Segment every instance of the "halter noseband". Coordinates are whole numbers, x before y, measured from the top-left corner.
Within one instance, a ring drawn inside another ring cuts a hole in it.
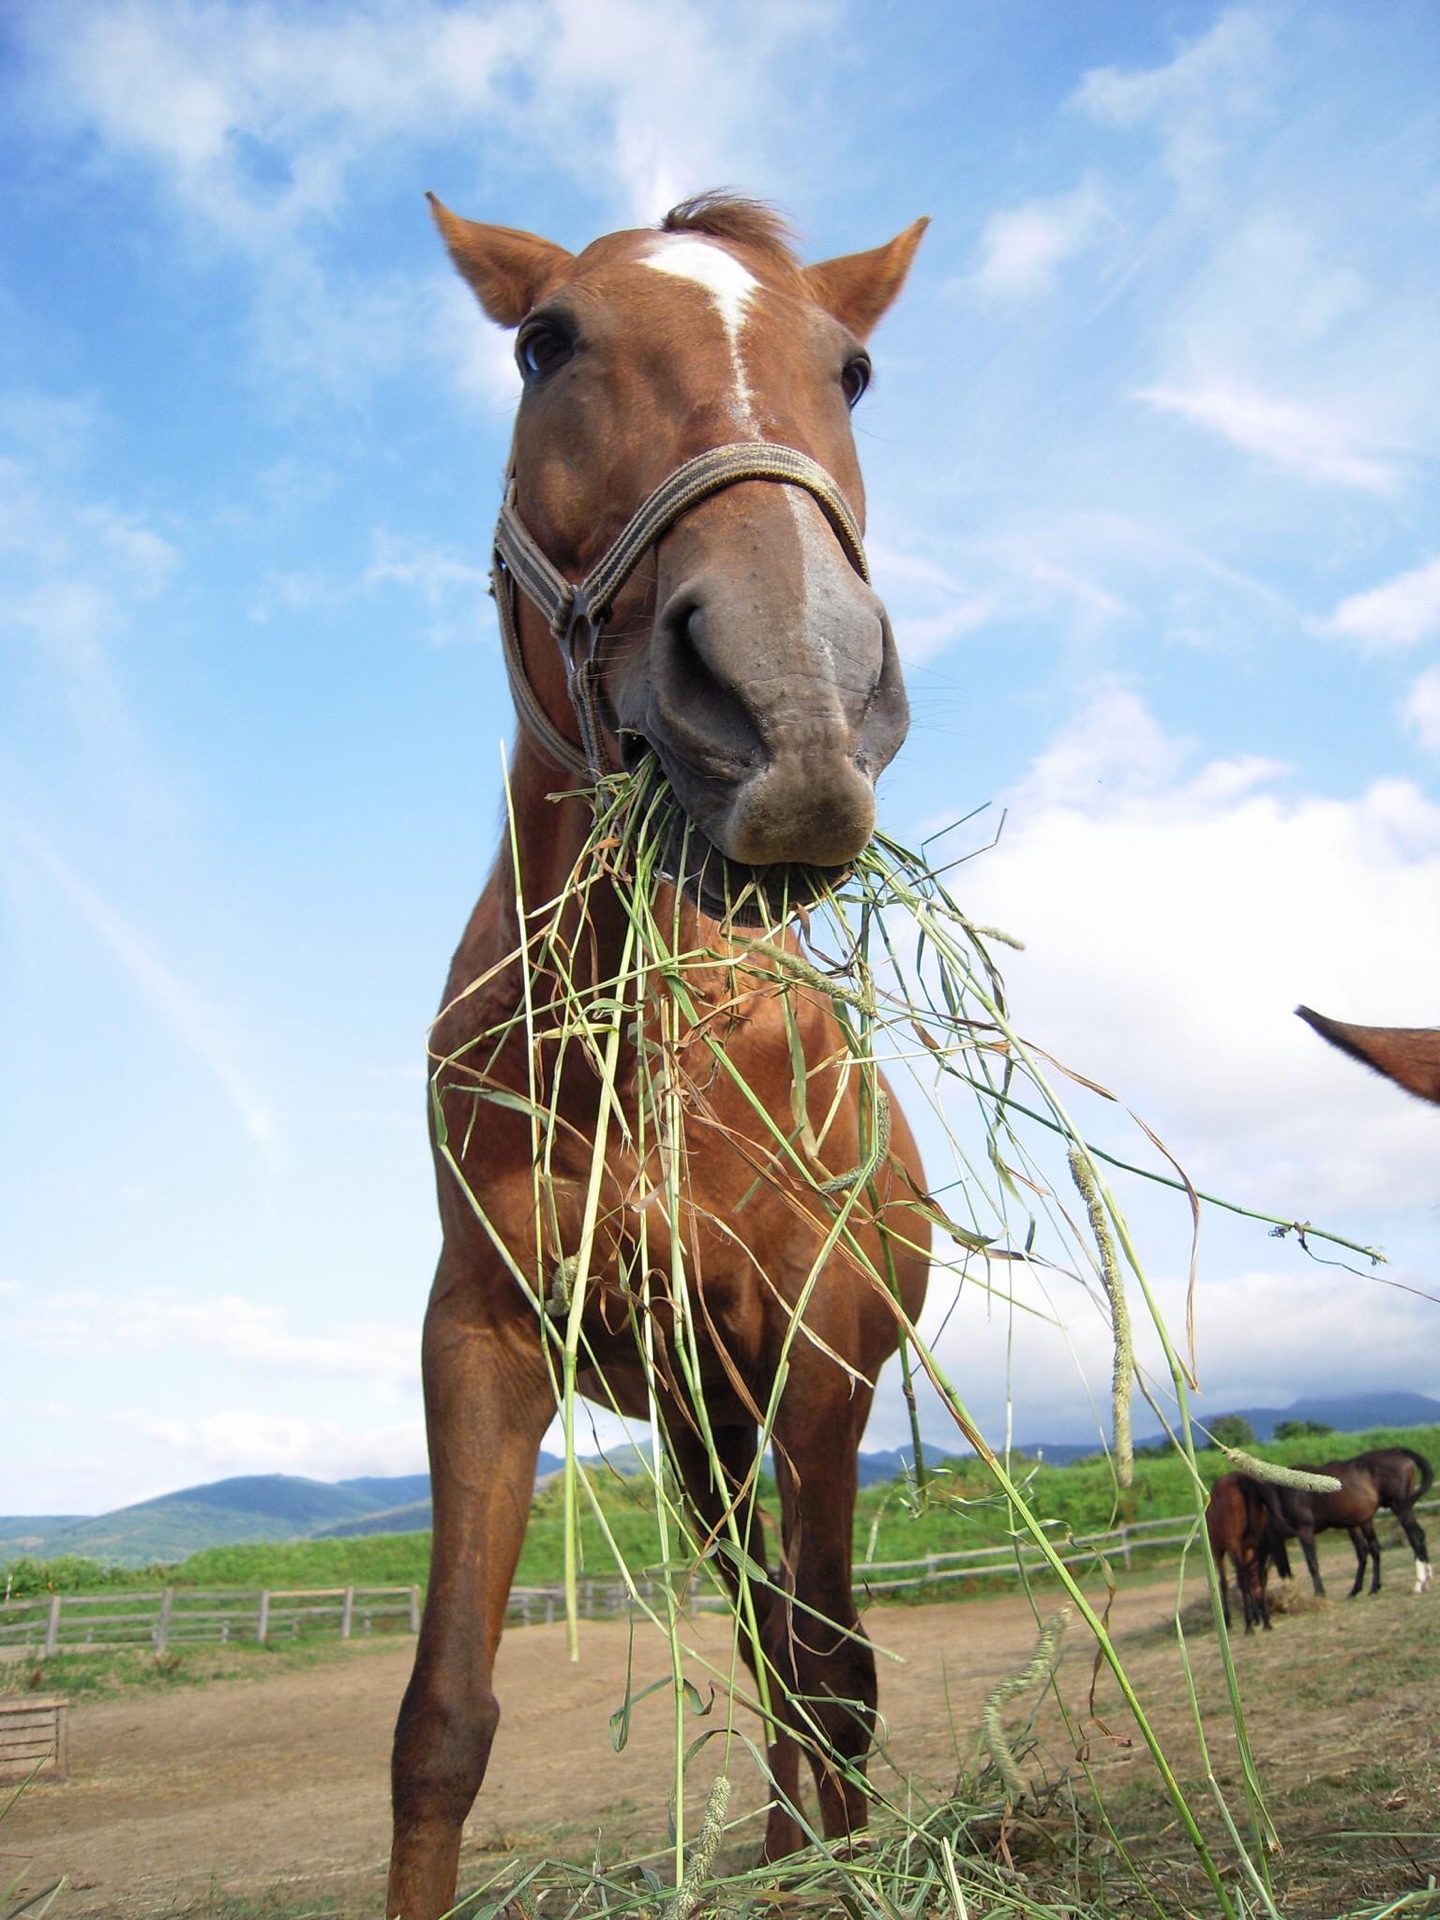
[[[762,480],[801,487],[818,502],[855,571],[868,583],[870,578],[858,524],[832,476],[808,455],[787,446],[764,442],[741,442],[710,449],[678,467],[643,501],[607,551],[579,584],[568,581],[541,550],[517,514],[512,474],[494,534],[492,576],[507,673],[519,715],[554,762],[572,773],[596,780],[609,770],[598,713],[599,684],[595,656],[599,633],[620,591],[649,549],[688,511],[709,496],[739,481]],[[583,751],[563,735],[544,710],[526,672],[519,640],[514,594],[518,589],[542,613],[562,655],[570,699],[579,725]]]

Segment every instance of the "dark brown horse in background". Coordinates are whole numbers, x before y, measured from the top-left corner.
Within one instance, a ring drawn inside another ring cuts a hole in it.
[[[1372,1566],[1371,1593],[1379,1592],[1381,1584],[1380,1548],[1374,1525],[1376,1513],[1383,1507],[1393,1512],[1415,1555],[1415,1593],[1423,1593],[1432,1579],[1426,1537],[1412,1509],[1428,1492],[1434,1481],[1433,1467],[1425,1457],[1404,1447],[1370,1451],[1352,1459],[1304,1466],[1303,1471],[1329,1475],[1342,1483],[1336,1492],[1320,1492],[1279,1485],[1273,1486],[1279,1522],[1285,1533],[1299,1538],[1316,1595],[1325,1594],[1315,1546],[1316,1534],[1340,1526],[1349,1532],[1358,1563],[1350,1597],[1356,1597],[1363,1588],[1367,1562]]]
[[[1226,1568],[1227,1557],[1233,1563],[1246,1634],[1251,1633],[1257,1622],[1269,1631],[1271,1624],[1267,1587],[1268,1564],[1272,1558],[1283,1578],[1291,1577],[1284,1545],[1284,1519],[1274,1498],[1275,1487],[1250,1475],[1233,1471],[1220,1476],[1212,1486],[1206,1510],[1207,1537],[1219,1580],[1225,1625],[1232,1624]]]
[[[1300,1535],[1317,1594],[1323,1592],[1313,1547],[1313,1533],[1339,1523],[1350,1527],[1358,1563],[1352,1597],[1362,1589],[1367,1555],[1373,1562],[1372,1593],[1380,1586],[1379,1544],[1373,1529],[1374,1510],[1383,1505],[1393,1510],[1417,1559],[1415,1592],[1422,1593],[1430,1582],[1431,1572],[1425,1536],[1412,1510],[1433,1483],[1433,1469],[1425,1458],[1406,1449],[1384,1449],[1338,1464],[1356,1470],[1357,1484],[1338,1495],[1302,1496],[1293,1513],[1308,1526],[1310,1545],[1299,1523],[1291,1528]],[[1302,1005],[1295,1012],[1327,1041],[1424,1100],[1440,1105],[1440,1030],[1364,1026],[1337,1021]],[[1368,1500],[1367,1488],[1374,1489],[1375,1505],[1365,1520],[1317,1519],[1329,1508],[1306,1509],[1305,1500],[1338,1501],[1344,1511],[1359,1514]],[[1287,1505],[1293,1490],[1285,1489]]]
[[[509,777],[518,857],[498,861],[456,953],[432,1045],[442,1252],[426,1318],[423,1357],[434,1505],[433,1565],[414,1671],[397,1723],[393,1763],[395,1825],[387,1915],[433,1920],[453,1904],[462,1827],[486,1770],[499,1715],[491,1672],[531,1504],[537,1449],[557,1407],[544,1284],[581,1246],[607,1087],[583,1050],[552,1038],[565,993],[537,946],[586,844],[596,778],[654,757],[690,827],[656,905],[682,952],[710,949],[716,964],[686,978],[697,1011],[676,1050],[686,1182],[678,1221],[653,1201],[664,1181],[637,1118],[641,1005],[621,1035],[583,1312],[580,1390],[644,1418],[654,1390],[667,1446],[704,1539],[718,1537],[734,1512],[751,1563],[767,1553],[754,1501],[761,1413],[779,1393],[772,1434],[780,1515],[779,1570],[755,1595],[762,1652],[756,1693],[768,1693],[772,1800],[764,1850],[773,1859],[804,1842],[796,1814],[801,1750],[814,1771],[824,1835],[841,1840],[866,1822],[864,1772],[876,1711],[875,1662],[852,1601],[851,1547],[857,1452],[880,1368],[897,1346],[896,1308],[913,1317],[923,1303],[929,1231],[912,1206],[924,1179],[902,1114],[850,1223],[870,1270],[841,1247],[827,1258],[796,1331],[797,1306],[836,1223],[817,1187],[861,1165],[868,1135],[829,998],[797,988],[788,1001],[725,918],[725,901],[747,883],[768,901],[803,902],[815,871],[842,871],[872,836],[875,781],[904,738],[908,716],[890,624],[864,572],[863,500],[849,416],[870,375],[864,341],[900,289],[925,223],[872,251],[802,267],[775,216],[757,204],[714,194],[676,209],[657,230],[614,233],[574,256],[543,238],[433,210],[453,260],[492,321],[515,329],[523,383],[495,587],[520,726]],[[617,980],[629,922],[610,880],[599,880],[567,925],[578,990]],[[796,1034],[813,1112],[834,1112],[809,1180],[790,1172],[736,1078],[790,1134]],[[669,1275],[685,1272],[705,1413],[721,1464],[702,1445]],[[646,1246],[656,1364],[647,1373],[629,1325],[639,1248]],[[557,1107],[544,1207],[537,1206],[530,1101]],[[509,1093],[475,1124],[477,1067]],[[716,1036],[735,1077],[716,1070]]]

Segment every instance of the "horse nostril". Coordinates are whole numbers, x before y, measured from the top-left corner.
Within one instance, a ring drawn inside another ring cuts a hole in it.
[[[652,686],[658,715],[669,735],[711,764],[717,759],[748,767],[764,757],[761,739],[753,718],[738,692],[712,664],[707,644],[708,615],[703,593],[688,587],[672,597],[658,620],[652,662]]]

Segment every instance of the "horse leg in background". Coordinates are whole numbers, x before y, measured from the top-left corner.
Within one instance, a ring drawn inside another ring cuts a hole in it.
[[[1367,1534],[1373,1539],[1373,1528],[1366,1525],[1355,1525],[1348,1530],[1357,1561],[1356,1574],[1348,1598],[1357,1597],[1363,1589],[1367,1565],[1370,1555],[1370,1545]],[[1375,1546],[1376,1575],[1378,1580],[1378,1541]]]
[[[1364,1524],[1360,1529],[1363,1542],[1373,1565],[1373,1572],[1370,1591],[1373,1596],[1381,1590],[1381,1551],[1375,1527],[1372,1521]],[[1363,1561],[1361,1571],[1363,1575]]]
[[[1267,1588],[1268,1563],[1263,1545],[1253,1545],[1248,1550],[1249,1570],[1252,1586],[1252,1602],[1256,1618],[1264,1630],[1271,1631],[1271,1620]]]
[[[1225,1557],[1223,1553],[1215,1557],[1224,1621],[1228,1630],[1233,1623],[1229,1595],[1229,1584],[1227,1579]],[[1237,1570],[1237,1582],[1240,1577]]]
[[[1320,1573],[1315,1543],[1315,1533],[1313,1528],[1307,1526],[1296,1531],[1312,1581],[1313,1591],[1317,1597],[1325,1597],[1325,1587]]]
[[[432,1563],[414,1668],[397,1721],[392,1766],[395,1833],[385,1914],[409,1920],[436,1920],[453,1906],[463,1825],[484,1776],[499,1717],[491,1679],[511,1583],[529,1519],[539,1442],[554,1411],[554,1393],[537,1344],[525,1326],[496,1327],[472,1311],[481,1293],[472,1274],[451,1275],[443,1259],[426,1317],[423,1350],[434,1512]],[[507,1274],[495,1276],[513,1290]]]
[[[1432,1578],[1426,1536],[1411,1507],[1397,1504],[1392,1509],[1415,1557],[1415,1580],[1414,1591],[1417,1595],[1424,1593]]]
[[[780,1671],[786,1696],[782,1711],[793,1733],[772,1749],[772,1769],[793,1803],[797,1742],[805,1746],[816,1785],[824,1838],[847,1840],[867,1825],[869,1804],[863,1777],[874,1734],[878,1693],[875,1658],[854,1603],[852,1576],[853,1528],[857,1483],[856,1454],[871,1400],[825,1363],[824,1393],[796,1393],[794,1377],[776,1427],[775,1457],[785,1530],[782,1579],[794,1602],[778,1601],[771,1614],[772,1662]],[[763,1856],[770,1861],[805,1844],[799,1824],[778,1805],[771,1812]]]

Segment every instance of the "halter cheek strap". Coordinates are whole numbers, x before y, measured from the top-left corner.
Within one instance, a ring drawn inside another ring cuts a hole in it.
[[[519,716],[557,766],[593,780],[610,771],[599,711],[597,639],[618,595],[644,556],[683,515],[709,496],[741,481],[762,480],[801,487],[817,501],[856,572],[868,583],[870,578],[859,527],[833,476],[798,449],[766,442],[741,442],[709,450],[678,467],[643,502],[592,570],[578,584],[568,581],[541,550],[517,514],[512,477],[494,535],[492,576],[508,678]],[[516,593],[523,593],[542,614],[559,648],[582,741],[579,749],[558,729],[543,708],[526,672],[518,631]]]

